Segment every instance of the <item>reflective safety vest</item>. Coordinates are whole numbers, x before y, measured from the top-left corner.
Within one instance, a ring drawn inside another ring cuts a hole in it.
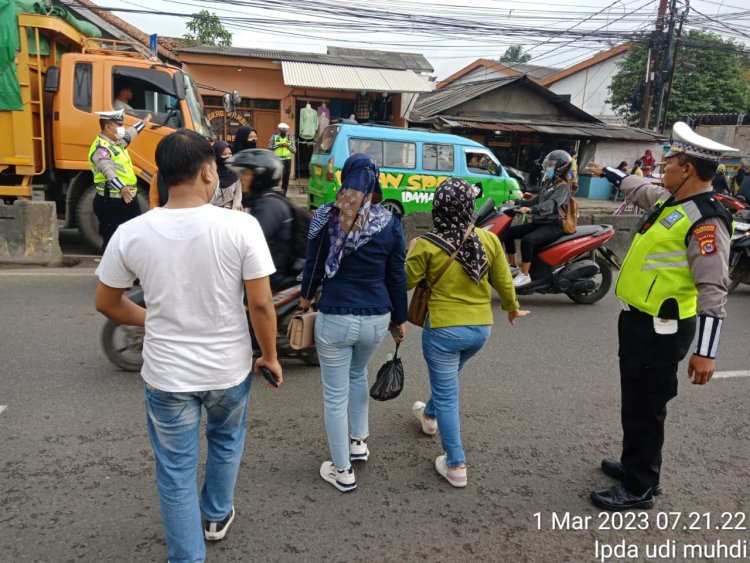
[[[92,158],[95,151],[99,149],[105,149],[109,151],[111,159],[115,167],[116,173],[119,179],[127,186],[131,188],[131,193],[135,196],[137,192],[137,177],[130,156],[125,148],[100,135],[93,141],[88,154],[89,161],[94,177],[94,183],[99,194],[104,194],[105,187],[108,182],[106,176],[100,171],[95,168]],[[111,194],[119,196],[119,190],[110,186],[109,190]]]
[[[280,159],[285,160],[291,159],[292,155],[292,152],[289,147],[284,146],[280,146],[273,150]],[[278,134],[274,134],[273,141],[272,145],[277,145],[282,142],[290,142],[291,140],[288,134],[286,137],[282,137]]]
[[[643,233],[637,233],[622,265],[616,284],[616,295],[625,303],[652,316],[659,316],[663,304],[669,299],[674,299],[678,307],[678,319],[684,319],[696,316],[698,292],[688,265],[687,254],[688,239],[694,224],[709,217],[721,216],[731,229],[731,220],[715,199],[701,195],[663,207],[657,217],[648,214],[644,221],[652,225]],[[662,205],[667,199],[660,199],[655,205]]]

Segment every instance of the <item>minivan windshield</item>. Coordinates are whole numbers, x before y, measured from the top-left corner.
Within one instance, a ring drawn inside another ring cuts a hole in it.
[[[340,126],[330,126],[325,129],[316,142],[314,149],[314,154],[320,154],[325,155],[330,154],[337,136],[340,130]]]

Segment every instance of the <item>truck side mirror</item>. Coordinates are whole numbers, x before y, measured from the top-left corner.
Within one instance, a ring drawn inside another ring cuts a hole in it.
[[[222,97],[222,103],[223,109],[225,113],[231,113],[234,109],[234,104],[232,95],[226,92]]]
[[[59,67],[55,66],[52,66],[47,68],[45,76],[44,87],[44,91],[51,93],[57,93],[59,89]]]
[[[180,71],[176,71],[173,77],[173,81],[175,92],[176,97],[180,100],[184,100],[186,96],[185,75]]]

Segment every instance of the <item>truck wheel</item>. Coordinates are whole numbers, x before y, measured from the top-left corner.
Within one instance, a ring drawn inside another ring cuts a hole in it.
[[[98,220],[93,209],[93,202],[96,194],[96,190],[94,186],[89,186],[81,195],[76,205],[76,223],[79,232],[91,249],[101,252],[102,244],[102,238],[98,232]]]
[[[96,190],[94,186],[91,186],[83,192],[78,201],[76,207],[76,223],[80,234],[92,249],[101,252],[102,244],[102,238],[98,231],[99,223],[93,209],[93,202],[96,195]],[[149,210],[148,194],[140,188],[136,197],[142,214]]]

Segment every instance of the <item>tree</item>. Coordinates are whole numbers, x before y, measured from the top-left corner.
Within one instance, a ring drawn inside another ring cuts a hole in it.
[[[672,91],[667,110],[667,123],[671,124],[681,116],[698,113],[744,113],[750,106],[750,57],[743,53],[744,45],[702,31],[692,30],[681,37],[674,72]],[[626,118],[629,123],[637,123],[642,109],[643,91],[646,71],[647,45],[639,42],[634,44],[625,57],[618,65],[618,70],[611,83],[609,102],[618,114]],[[653,124],[657,96],[654,96],[651,114]]]
[[[232,42],[232,34],[224,28],[217,15],[207,10],[202,10],[198,13],[193,15],[192,19],[186,24],[188,32],[183,36],[188,44],[231,46]]]
[[[500,57],[499,61],[503,63],[525,63],[529,61],[532,57],[527,53],[523,53],[523,47],[519,45],[512,45],[506,49],[505,53]]]

